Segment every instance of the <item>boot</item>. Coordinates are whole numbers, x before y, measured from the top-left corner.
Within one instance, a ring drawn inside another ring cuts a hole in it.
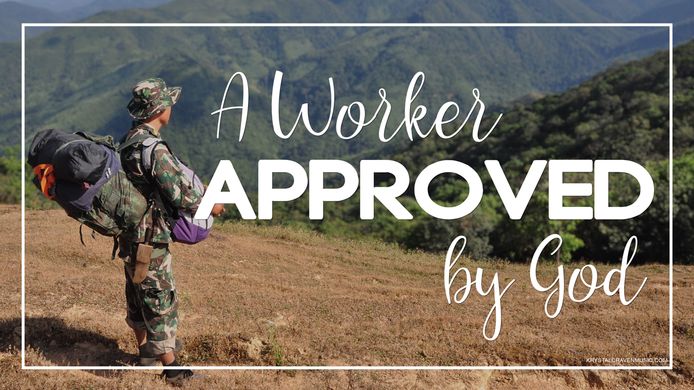
[[[204,378],[204,375],[195,374],[192,370],[181,367],[175,360],[169,364],[164,366],[164,369],[161,375],[165,380],[167,384],[170,384],[176,386],[181,386],[191,380]],[[166,368],[168,367],[178,367],[176,368]]]
[[[165,370],[162,374],[167,384],[175,386],[181,386],[185,383],[190,380],[198,377],[192,370],[186,369],[180,369],[178,370]]]

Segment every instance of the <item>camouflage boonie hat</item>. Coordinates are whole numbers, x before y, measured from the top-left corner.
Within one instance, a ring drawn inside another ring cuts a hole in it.
[[[127,107],[131,117],[137,120],[145,120],[155,116],[162,112],[168,107],[173,106],[179,99],[181,92],[181,87],[171,87],[167,88],[166,83],[160,78],[151,78],[138,82],[132,89],[133,97]]]

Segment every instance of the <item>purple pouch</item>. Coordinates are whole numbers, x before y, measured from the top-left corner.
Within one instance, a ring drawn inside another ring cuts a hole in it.
[[[191,215],[183,215],[179,212],[179,217],[175,219],[172,228],[172,234],[175,241],[187,244],[195,244],[207,238],[212,225],[212,218],[200,220],[201,219],[193,219]]]
[[[195,244],[207,238],[212,227],[213,221],[212,215],[206,219],[194,219],[192,214],[186,211],[178,210],[178,216],[171,221],[171,230],[174,241],[186,244]],[[204,186],[195,173],[178,159],[178,164],[185,176],[189,178],[195,188],[204,193]]]

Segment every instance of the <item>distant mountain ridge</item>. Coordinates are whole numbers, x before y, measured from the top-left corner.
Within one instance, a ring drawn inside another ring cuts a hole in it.
[[[150,8],[164,4],[171,0],[125,0],[119,1],[93,0],[54,1],[42,0],[32,0],[28,1],[0,1],[0,42],[7,41],[15,41],[21,38],[21,23],[51,23],[77,21],[103,11],[142,8]],[[38,29],[28,31],[29,36],[33,36],[39,33]]]
[[[47,9],[41,8],[12,1],[0,2],[0,42],[5,41],[17,41],[21,36],[21,23],[34,21],[39,22],[56,22],[63,21],[61,15]]]

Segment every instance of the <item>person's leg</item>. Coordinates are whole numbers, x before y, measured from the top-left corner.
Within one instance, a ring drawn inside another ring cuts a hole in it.
[[[172,266],[172,258],[167,246],[155,246],[152,252],[152,258],[147,276],[139,286],[139,292],[142,302],[143,314],[147,335],[147,349],[166,365],[174,360],[174,351],[176,347],[176,334],[178,322],[178,303]]]
[[[134,273],[134,262],[128,258],[131,253],[136,253],[136,244],[122,243],[121,257],[126,258],[125,269],[125,291],[127,306],[127,312],[126,321],[133,330],[139,350],[140,360],[139,365],[153,365],[156,361],[160,361],[164,364],[171,364],[175,359],[174,350],[182,346],[174,341],[173,344],[175,349],[164,353],[153,348],[148,343],[148,328],[157,328],[157,313],[161,313],[162,306],[147,305],[148,297],[163,295],[170,296],[167,292],[175,288],[170,262],[170,255],[164,247],[153,252],[150,269],[146,279],[139,285],[131,281]],[[159,294],[162,289],[167,290]],[[171,320],[168,325],[171,327]]]
[[[172,265],[172,258],[167,246],[156,246],[152,252],[152,257],[148,275],[140,285],[140,292],[143,297],[143,315],[147,328],[147,340],[146,347],[152,354],[157,355],[164,366],[163,376],[169,383],[180,384],[194,376],[193,372],[188,369],[178,368],[179,364],[176,360],[175,351],[177,346],[176,339],[176,334],[178,323],[178,302]]]
[[[147,276],[139,285],[138,294],[141,299],[142,315],[146,328],[146,343],[142,346],[141,351],[146,351],[148,356],[157,356],[164,366],[163,376],[170,384],[181,384],[185,381],[196,377],[190,369],[178,368],[179,364],[176,360],[175,353],[181,346],[176,340],[176,334],[178,323],[178,302],[172,265],[172,258],[167,246],[155,246],[152,252],[150,265]]]

